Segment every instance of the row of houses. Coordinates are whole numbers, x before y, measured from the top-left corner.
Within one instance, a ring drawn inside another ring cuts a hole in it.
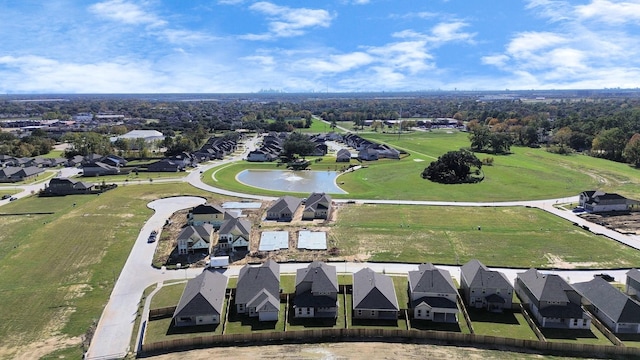
[[[396,159],[400,159],[400,151],[385,144],[379,144],[369,140],[365,139],[358,135],[353,133],[349,133],[343,136],[342,141],[347,145],[358,151],[358,158],[367,161],[374,161],[383,158]],[[346,155],[344,151],[340,159],[344,159]]]
[[[311,193],[308,198],[303,199],[287,195],[279,198],[267,209],[265,219],[274,221],[289,222],[293,220],[293,217],[300,206],[304,201],[304,207],[302,215],[302,220],[307,220],[322,219],[326,220],[330,218],[332,207],[332,200],[331,196],[325,193]]]
[[[49,168],[54,167],[63,166],[67,164],[67,159],[61,158],[52,158],[30,157],[15,157],[7,155],[0,155],[0,167],[32,167]]]
[[[36,177],[45,171],[43,168],[33,166],[21,167],[10,166],[0,168],[0,181],[5,183],[10,182],[10,183],[28,180]]]
[[[640,271],[634,269],[627,272],[627,294],[620,291],[599,276],[590,281],[570,285],[558,275],[541,273],[534,268],[517,274],[514,288],[502,273],[490,270],[477,260],[473,260],[461,267],[461,293],[467,306],[471,308],[484,308],[490,311],[501,311],[511,309],[514,290],[541,328],[589,329],[591,325],[591,316],[586,308],[615,333],[640,333],[640,304],[629,295],[640,292]],[[419,265],[418,270],[408,272],[409,312],[414,320],[454,323],[458,321],[458,291],[449,272],[427,263]],[[259,266],[247,265],[240,270],[234,300],[237,313],[259,318],[260,321],[277,321],[280,308],[279,265],[271,259]],[[338,313],[338,286],[336,268],[323,262],[313,262],[306,267],[297,270],[293,298],[293,316],[299,318],[336,318]],[[400,309],[392,279],[384,274],[377,273],[367,267],[352,275],[352,315],[354,319],[396,320]],[[203,289],[203,297],[216,291],[219,304],[196,302],[191,303],[187,300],[194,298],[192,287],[188,284],[174,314],[175,326],[199,324],[199,319],[219,319],[226,288],[226,278],[223,274],[206,271],[191,282]],[[203,279],[212,278],[208,286],[202,286]],[[192,313],[190,319],[184,316]]]
[[[279,158],[283,151],[283,144],[290,134],[282,132],[278,133],[273,132],[263,136],[261,146],[259,148],[248,153],[246,160],[252,162],[268,162],[273,161]],[[328,151],[328,147],[325,142],[325,137],[322,135],[309,135],[309,141],[314,144],[314,151],[308,156],[322,156],[326,155]]]

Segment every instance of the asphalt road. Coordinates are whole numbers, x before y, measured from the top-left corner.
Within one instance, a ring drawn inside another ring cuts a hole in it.
[[[204,270],[197,268],[173,271],[164,271],[150,267],[157,242],[147,243],[148,234],[153,230],[161,231],[162,226],[167,218],[176,211],[196,206],[205,202],[205,199],[197,197],[175,197],[152,201],[148,206],[156,212],[143,226],[115,285],[109,300],[103,312],[86,356],[87,359],[115,359],[124,357],[128,351],[140,300],[144,289],[153,284],[169,280],[193,278]],[[554,204],[577,202],[577,196],[565,198],[530,201],[492,202],[452,202],[430,201],[342,199],[334,201],[379,204],[398,204],[422,206],[465,206],[470,207],[523,206],[537,208],[554,214],[580,226],[587,226],[590,231],[610,238],[640,250],[640,237],[621,234],[582,219],[571,211],[555,208]],[[172,181],[184,181],[200,189],[214,193],[243,198],[261,200],[271,200],[275,198],[234,192],[221,189],[203,183],[200,174],[210,168],[242,159],[255,148],[258,138],[254,137],[248,141],[242,154],[203,166],[199,166],[182,179],[158,179],[157,182]],[[417,270],[418,265],[412,264],[384,263],[337,263],[337,272],[342,273],[352,273],[366,267],[389,274],[407,274],[408,271]],[[604,272],[612,276],[618,281],[624,281],[626,270],[559,270],[544,272],[558,274],[570,282],[588,281],[596,274]],[[47,182],[31,185],[7,186],[12,189],[18,188],[23,190],[14,197],[20,198],[28,196],[44,187]],[[303,263],[289,264],[281,264],[281,274],[294,274],[297,269],[308,265]],[[503,272],[512,282],[522,269],[492,268]],[[458,266],[438,266],[447,270],[459,281],[460,271]],[[241,266],[232,266],[224,272],[228,276],[237,276]],[[61,169],[61,176],[66,177],[76,174],[79,169]],[[0,205],[7,204],[8,200],[0,201]]]

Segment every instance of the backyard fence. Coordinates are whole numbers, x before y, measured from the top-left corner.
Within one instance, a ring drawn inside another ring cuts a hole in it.
[[[216,335],[170,340],[146,344],[143,344],[138,355],[142,357],[158,354],[191,349],[221,346],[233,346],[243,343],[253,343],[257,344],[315,342],[321,341],[328,342],[335,342],[358,339],[387,341],[395,339],[407,339],[437,342],[454,345],[474,345],[492,347],[501,347],[527,349],[544,353],[564,353],[612,356],[640,356],[640,348],[630,347],[559,342],[549,342],[509,338],[472,334],[465,334],[453,332],[435,331],[400,330],[351,328],[352,329],[323,329],[283,332],[274,332]]]

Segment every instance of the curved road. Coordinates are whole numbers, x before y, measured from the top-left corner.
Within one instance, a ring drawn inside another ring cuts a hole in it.
[[[144,289],[151,285],[168,280],[193,278],[203,271],[200,267],[176,271],[163,271],[150,267],[157,243],[147,244],[147,237],[153,229],[160,231],[166,219],[179,210],[196,206],[205,202],[205,198],[193,197],[176,197],[151,201],[148,206],[156,212],[144,225],[123,268],[101,317],[86,356],[87,359],[109,359],[122,358],[131,350],[129,346],[134,324],[138,313],[138,306]],[[590,231],[606,236],[640,250],[640,239],[636,236],[624,235],[584,220],[572,212],[554,207],[555,204],[577,202],[577,196],[564,198],[544,200],[500,202],[453,202],[431,201],[342,199],[335,202],[350,202],[380,204],[400,204],[409,205],[486,207],[507,206],[522,206],[538,208],[582,226],[588,226]],[[224,195],[259,200],[272,200],[276,198],[229,191],[205,184],[201,178],[201,173],[211,168],[242,159],[257,145],[258,137],[253,137],[248,141],[242,154],[204,166],[199,166],[182,179],[165,179],[156,181],[183,181],[203,190]],[[408,271],[417,270],[418,265],[412,264],[384,263],[337,263],[339,273],[353,273],[367,266],[375,271],[393,274],[407,274]],[[571,282],[588,281],[603,270],[561,270],[546,272],[559,274]],[[28,195],[44,187],[45,182],[33,185],[13,186],[10,188],[22,188],[22,192],[14,196],[20,198]],[[296,264],[281,264],[281,274],[293,274],[299,268],[308,264],[298,263]],[[492,268],[503,272],[512,282],[522,269]],[[459,281],[459,266],[438,266],[447,270]],[[618,280],[624,279],[626,270],[606,270]],[[229,276],[236,276],[241,266],[232,266],[224,272]],[[61,176],[74,176],[74,169],[63,169]],[[9,200],[4,200],[0,205],[4,205]]]

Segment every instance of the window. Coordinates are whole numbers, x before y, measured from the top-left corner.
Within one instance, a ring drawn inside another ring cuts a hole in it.
[[[357,314],[358,316],[362,316],[362,310],[357,310]]]
[[[421,316],[422,315],[422,311],[423,310],[419,309],[417,311],[417,316]]]

